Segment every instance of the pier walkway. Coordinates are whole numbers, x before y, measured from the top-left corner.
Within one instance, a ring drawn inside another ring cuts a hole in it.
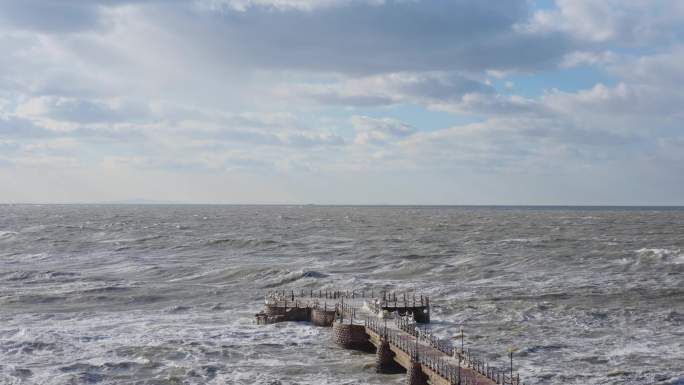
[[[430,299],[426,296],[379,292],[377,298],[374,292],[336,291],[290,291],[269,292],[266,297],[264,311],[256,315],[257,323],[262,324],[289,321],[306,321],[318,326],[333,327],[333,341],[344,348],[364,351],[376,354],[376,372],[381,373],[407,372],[406,385],[523,385],[518,375],[513,373],[512,366],[504,368],[492,366],[471,354],[455,347],[448,341],[437,339],[418,324],[430,323]]]

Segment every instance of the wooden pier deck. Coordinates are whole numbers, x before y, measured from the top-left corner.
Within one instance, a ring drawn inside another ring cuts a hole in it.
[[[430,322],[430,297],[382,292],[375,297],[375,293],[340,291],[298,292],[292,290],[271,292],[266,296],[265,311],[256,314],[257,322],[261,324],[289,321],[306,321],[318,326],[333,327],[333,341],[344,348],[364,351],[376,354],[376,372],[381,373],[407,372],[406,385],[523,385],[510,366],[505,368],[491,366],[466,351],[456,348],[448,341],[438,339],[417,325]]]

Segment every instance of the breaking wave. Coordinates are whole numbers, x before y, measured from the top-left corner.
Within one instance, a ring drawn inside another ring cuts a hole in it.
[[[642,264],[661,263],[684,264],[684,252],[680,249],[654,248],[642,248],[635,251],[638,257],[637,263]]]

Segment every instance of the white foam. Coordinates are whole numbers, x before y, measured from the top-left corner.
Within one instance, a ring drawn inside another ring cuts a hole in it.
[[[503,239],[499,242],[504,243],[532,243],[541,241],[541,238],[537,237],[533,237],[531,238],[513,238]]]
[[[10,238],[15,236],[17,233],[18,232],[10,231],[0,231],[0,239]]]
[[[635,251],[637,253],[638,259],[637,263],[667,263],[680,264],[684,263],[684,253],[681,249],[667,248],[642,248]]]

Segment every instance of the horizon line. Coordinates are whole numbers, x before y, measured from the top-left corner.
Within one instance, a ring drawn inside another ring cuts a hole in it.
[[[73,205],[94,205],[139,206],[151,205],[152,206],[182,206],[184,205],[191,206],[299,206],[342,207],[489,207],[494,208],[499,207],[503,208],[510,207],[533,208],[560,208],[564,207],[579,208],[583,207],[592,208],[684,208],[684,204],[651,204],[647,203],[631,204],[529,204],[457,204],[439,203],[435,204],[419,203],[244,203],[198,202],[158,201],[129,201],[105,201],[101,202],[0,202],[0,205]]]

